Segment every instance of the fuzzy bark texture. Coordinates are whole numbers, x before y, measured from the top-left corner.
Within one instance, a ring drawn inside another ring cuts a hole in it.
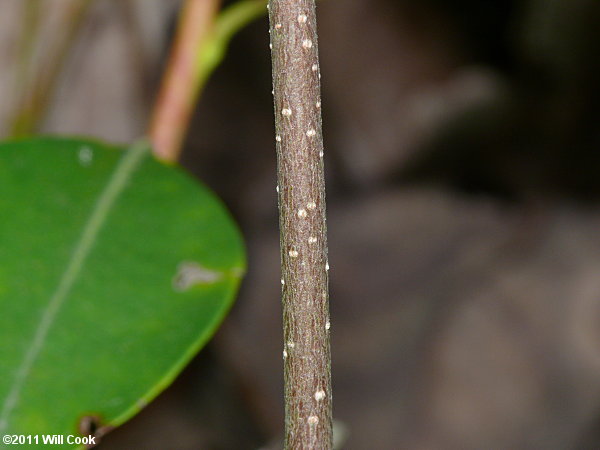
[[[278,167],[278,180],[282,274],[282,292],[284,335],[285,421],[285,449],[332,449],[332,412],[331,369],[329,336],[328,273],[325,209],[325,192],[321,119],[320,78],[318,54],[315,0],[270,0],[269,8]]]

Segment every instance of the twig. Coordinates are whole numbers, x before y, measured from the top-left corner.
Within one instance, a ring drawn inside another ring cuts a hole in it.
[[[177,161],[180,153],[182,142],[190,120],[200,87],[199,78],[201,71],[197,61],[197,55],[204,44],[212,26],[221,0],[187,0],[181,12],[176,39],[153,113],[149,133],[155,155],[161,160],[173,163]]]
[[[201,75],[203,82],[223,60],[229,43],[236,33],[252,21],[264,15],[267,2],[266,0],[243,0],[235,3],[223,10],[217,19],[214,27],[214,31],[208,40],[199,57],[199,63],[203,69],[203,73]]]
[[[265,10],[266,0],[245,0],[236,2],[222,11],[212,24],[200,20],[201,8],[205,8],[204,14],[215,14],[213,9],[206,9],[213,0],[189,0],[182,14],[175,45],[154,111],[149,133],[154,146],[155,156],[168,162],[175,162],[179,157],[184,136],[189,124],[193,110],[202,89],[210,75],[223,60],[230,40],[243,27],[263,14]],[[199,26],[205,26],[209,29],[201,30]]]
[[[42,10],[42,4],[37,0],[26,0],[23,5],[23,20],[19,42],[18,60],[17,75],[15,81],[15,92],[24,98],[27,83],[32,74],[31,74],[33,55],[37,38],[39,34],[39,28]],[[24,99],[19,100],[23,103]]]
[[[272,55],[278,171],[284,339],[284,362],[286,426],[285,449],[332,449],[332,405],[328,294],[328,272],[325,209],[325,195],[321,117],[320,80],[318,59],[315,4],[315,0],[269,0]]]
[[[31,80],[32,85],[25,93],[14,119],[11,128],[11,136],[20,136],[29,134],[35,131],[45,116],[60,75],[76,41],[76,37],[81,29],[88,10],[93,0],[76,0],[70,4],[65,21],[66,29],[61,38],[54,47],[49,51],[45,61],[38,66],[43,69]]]

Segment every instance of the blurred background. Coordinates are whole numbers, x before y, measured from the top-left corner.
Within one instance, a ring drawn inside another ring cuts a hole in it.
[[[600,33],[600,2],[591,0],[324,0],[318,5],[327,173],[334,401],[334,418],[345,449],[475,450],[534,449],[600,449]],[[235,36],[226,58],[205,87],[186,141],[182,164],[223,198],[242,228],[249,251],[249,271],[236,306],[214,339],[172,385],[133,420],[106,436],[98,448],[105,450],[144,448],[229,450],[281,448],[283,426],[280,287],[274,134],[267,25],[265,16]],[[77,11],[86,0],[43,0],[42,38],[28,44],[27,0],[0,0],[0,134],[5,138],[15,128],[16,114],[37,92],[30,72],[56,76],[37,132],[88,135],[114,142],[129,142],[144,133],[173,33],[180,0],[92,0],[84,14]],[[63,69],[53,75],[48,55],[64,55]],[[61,41],[74,43],[61,53]]]

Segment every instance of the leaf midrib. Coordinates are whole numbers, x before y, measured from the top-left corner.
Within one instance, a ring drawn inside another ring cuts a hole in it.
[[[4,401],[0,415],[0,434],[3,434],[8,427],[10,417],[19,400],[21,392],[36,360],[44,346],[46,338],[61,308],[75,283],[112,208],[120,195],[124,190],[133,173],[140,164],[149,149],[147,142],[141,140],[125,152],[116,166],[107,184],[98,197],[84,226],[80,237],[75,246],[64,271],[55,290],[49,298],[48,302],[21,363],[9,388],[7,396]]]

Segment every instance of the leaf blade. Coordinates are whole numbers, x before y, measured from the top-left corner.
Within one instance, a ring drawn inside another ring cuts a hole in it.
[[[106,228],[97,228],[96,242],[72,283],[70,295],[77,300],[67,300],[64,311],[58,311],[53,328],[46,334],[53,344],[40,350],[28,380],[21,386],[23,405],[36,404],[49,413],[50,419],[44,419],[36,412],[23,413],[22,408],[11,408],[19,418],[13,429],[31,433],[35,424],[43,429],[59,423],[66,433],[75,431],[74,410],[79,416],[93,414],[102,416],[106,424],[115,426],[127,419],[171,381],[177,372],[207,340],[230,307],[245,265],[242,240],[227,213],[206,189],[198,189],[194,181],[180,173],[165,173],[172,170],[147,157],[140,159],[136,177],[121,179],[122,195],[115,197],[106,217]],[[48,152],[53,147],[66,148],[69,159],[80,158],[81,148],[92,148],[95,155],[93,164],[100,165],[104,174],[116,164],[117,152],[91,142],[50,140],[0,146],[0,154],[5,161],[9,152],[13,168],[24,164],[18,159],[35,160],[44,152],[38,149],[23,158],[23,146],[46,147]],[[42,213],[27,211],[21,214],[21,226],[32,221],[43,227],[52,223],[44,216],[59,211],[75,211],[73,219],[81,226],[81,214],[72,204],[82,200],[75,192],[62,197],[50,189],[52,196],[35,189],[38,183],[24,172],[0,185],[5,189],[19,180],[46,200],[34,202]],[[201,266],[223,275],[213,282],[176,292],[171,283],[182,260],[200,261]],[[92,182],[81,171],[92,173],[94,169],[77,160],[77,168],[68,167],[67,174],[77,173],[75,186],[88,198],[102,176]],[[83,387],[72,389],[69,384],[77,383],[76,377],[64,377],[61,365],[76,371],[83,380],[95,382],[99,369],[105,380],[91,389],[83,383]],[[120,361],[130,359],[142,368],[130,383],[119,364],[114,363],[114,357]],[[163,358],[140,356],[140,350],[162,351],[174,346],[178,351]],[[66,400],[68,415],[40,399],[46,398]],[[52,178],[46,171],[37,171],[34,175],[42,178],[43,186],[53,186],[61,176]],[[127,277],[115,278],[114,263],[127,272]],[[73,334],[85,336],[87,344],[82,346],[73,342]],[[76,225],[71,224],[62,239],[71,239]],[[13,286],[19,283],[8,276],[13,295],[20,290]],[[60,239],[54,239],[53,244],[58,254],[64,253],[59,244]],[[11,220],[7,228],[0,226],[0,236],[10,233]],[[5,307],[9,302],[0,289],[0,301]],[[0,391],[6,407],[6,392],[0,381]],[[135,236],[147,232],[152,242]],[[17,321],[21,312],[15,307],[12,312]],[[6,216],[8,209],[0,203],[0,209]],[[3,267],[12,261],[0,258]],[[175,222],[165,221],[160,217],[171,217]],[[50,161],[53,170],[62,170]],[[44,254],[40,262],[47,261],[48,255]],[[106,342],[115,347],[107,351]],[[20,238],[33,234],[31,229]],[[86,345],[93,352],[86,354]],[[68,418],[61,422],[60,414]],[[136,317],[133,326],[130,317]]]

